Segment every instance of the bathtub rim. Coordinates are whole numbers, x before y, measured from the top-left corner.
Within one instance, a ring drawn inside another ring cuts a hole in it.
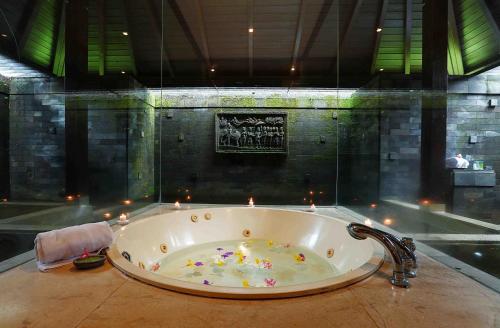
[[[373,253],[370,259],[358,268],[335,277],[325,279],[313,282],[293,285],[269,288],[264,287],[260,288],[229,287],[200,284],[167,277],[140,268],[127,260],[123,257],[118,249],[115,237],[115,239],[107,252],[107,257],[111,264],[125,275],[147,284],[169,290],[186,294],[206,297],[232,299],[265,299],[297,297],[321,293],[345,287],[363,280],[375,273],[383,264],[385,257],[385,250],[381,245],[370,239],[367,240],[373,245]],[[296,210],[262,207],[258,207],[259,210],[266,210],[292,212],[308,215],[313,215],[329,220],[335,220],[345,224],[347,227],[348,222],[342,219],[330,216]],[[237,209],[252,209],[249,207],[226,206],[222,207],[198,208],[194,210]],[[178,211],[168,213],[164,213],[150,216],[136,220],[132,224],[151,219],[156,219],[162,215],[167,215]],[[119,229],[115,234],[119,233]]]

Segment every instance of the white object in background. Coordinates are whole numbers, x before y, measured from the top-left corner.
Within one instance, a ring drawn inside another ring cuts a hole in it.
[[[463,158],[461,154],[458,154],[455,156],[447,159],[447,167],[456,168],[462,168],[464,169],[469,167],[469,162],[468,160]]]
[[[180,203],[177,201],[174,203],[174,208],[176,209],[180,209],[181,207]]]
[[[254,202],[252,197],[250,197],[248,205],[250,207],[254,207]]]

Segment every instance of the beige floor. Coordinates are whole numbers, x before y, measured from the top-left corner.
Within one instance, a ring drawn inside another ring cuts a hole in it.
[[[389,262],[373,276],[355,285],[339,290],[318,295],[291,299],[260,301],[240,301],[205,298],[175,293],[147,285],[126,277],[109,264],[91,271],[76,271],[70,265],[45,273],[38,272],[33,261],[6,272],[0,275],[0,327],[215,327],[399,327],[500,327],[500,295],[486,288],[461,274],[447,268],[431,259],[419,254],[420,262],[419,278],[411,280],[412,285],[410,289],[393,288],[387,280],[391,270]]]

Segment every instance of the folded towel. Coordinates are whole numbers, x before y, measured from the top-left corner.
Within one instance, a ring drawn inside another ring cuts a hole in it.
[[[69,227],[37,234],[35,241],[35,251],[37,260],[37,264],[40,270],[44,271],[49,268],[62,265],[69,262],[73,259],[78,257],[83,253],[85,249],[89,252],[93,252],[107,247],[113,242],[113,234],[112,230],[107,222],[100,222],[98,223],[92,223]],[[54,266],[50,264],[57,262]]]

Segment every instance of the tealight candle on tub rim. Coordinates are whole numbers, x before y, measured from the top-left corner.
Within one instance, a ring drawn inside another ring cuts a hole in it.
[[[128,216],[127,214],[123,213],[119,216],[118,224],[119,223],[121,225],[125,225],[129,223]]]

